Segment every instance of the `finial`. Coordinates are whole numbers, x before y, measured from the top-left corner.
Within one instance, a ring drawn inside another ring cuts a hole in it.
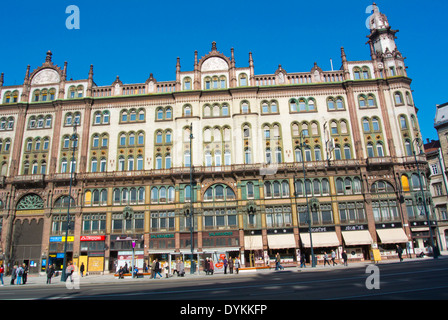
[[[4,80],[4,75],[3,71],[0,75],[0,86],[3,86]]]
[[[46,62],[51,62],[52,58],[51,59],[52,55],[52,53],[49,49],[49,51],[47,51],[46,60]]]
[[[212,43],[212,51],[217,51],[216,43],[214,40]]]

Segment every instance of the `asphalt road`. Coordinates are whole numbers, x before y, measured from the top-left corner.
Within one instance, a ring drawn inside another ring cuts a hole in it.
[[[100,300],[104,301],[123,300],[165,300],[174,301],[180,306],[197,301],[239,301],[264,302],[296,300],[441,300],[448,300],[448,259],[426,259],[401,263],[393,263],[374,265],[369,265],[372,270],[367,270],[366,266],[346,268],[342,266],[321,268],[314,271],[299,272],[296,268],[282,271],[269,271],[251,274],[200,276],[182,279],[161,279],[155,280],[146,278],[131,282],[124,280],[100,283],[83,283],[79,289],[69,289],[61,285],[5,286],[0,288],[0,300]]]

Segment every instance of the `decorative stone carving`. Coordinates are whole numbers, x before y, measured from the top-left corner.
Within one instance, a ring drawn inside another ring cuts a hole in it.
[[[217,57],[210,57],[203,63],[201,68],[201,72],[214,71],[228,71],[229,68],[227,63],[224,59]]]
[[[59,83],[60,81],[60,77],[57,71],[56,71],[52,69],[46,69],[39,71],[33,78],[31,84],[34,85],[42,85],[52,83]]]

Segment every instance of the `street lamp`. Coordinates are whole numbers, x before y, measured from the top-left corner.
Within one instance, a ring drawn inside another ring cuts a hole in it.
[[[427,219],[429,230],[430,241],[433,253],[433,258],[436,259],[438,258],[435,248],[432,231],[429,213],[426,200],[425,193],[423,189],[423,185],[421,175],[419,168],[419,165],[417,161],[417,157],[416,152],[414,147],[414,143],[416,143],[419,148],[420,152],[419,155],[423,155],[424,154],[421,147],[420,147],[418,143],[422,141],[416,137],[413,141],[412,146],[412,150],[414,155],[414,159],[416,164],[419,181],[419,183],[421,191],[421,195],[417,195],[417,197],[418,203],[422,203]]]
[[[190,235],[191,255],[191,259],[190,261],[191,265],[190,270],[190,274],[194,274],[195,272],[196,267],[193,260],[194,244],[193,236],[194,222],[194,210],[193,203],[194,199],[193,180],[193,167],[192,163],[193,157],[192,159],[193,154],[192,149],[192,140],[194,139],[193,135],[193,131],[192,122],[190,125],[190,149],[189,147],[190,155],[190,210],[187,210],[187,215],[189,215],[190,221]]]
[[[63,267],[61,275],[61,281],[66,281],[66,273],[67,255],[67,251],[68,233],[70,226],[70,214],[71,196],[71,192],[73,181],[73,177],[74,171],[76,166],[73,166],[75,159],[75,153],[77,138],[76,131],[78,123],[79,122],[75,121],[73,127],[73,133],[70,139],[72,142],[72,157],[70,163],[70,176],[69,193],[68,197],[67,216],[67,221],[65,233],[64,257],[63,260]]]
[[[309,203],[308,201],[308,197],[306,187],[306,174],[305,161],[305,157],[303,149],[306,145],[306,144],[303,140],[304,133],[302,129],[300,136],[299,135],[300,140],[300,144],[299,147],[301,151],[303,173],[304,179],[306,206],[307,204],[307,217],[310,237],[311,257],[311,266],[314,267],[316,266],[314,252],[312,238],[311,220]],[[294,177],[294,187],[296,183],[296,182]]]

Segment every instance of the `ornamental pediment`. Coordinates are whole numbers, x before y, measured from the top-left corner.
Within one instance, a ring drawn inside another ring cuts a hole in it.
[[[33,78],[31,82],[32,85],[41,85],[53,83],[59,83],[60,81],[60,76],[58,72],[52,69],[46,69],[39,71]]]

